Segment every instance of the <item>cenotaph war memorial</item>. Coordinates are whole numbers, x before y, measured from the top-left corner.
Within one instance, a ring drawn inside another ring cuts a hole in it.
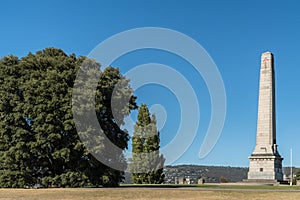
[[[274,64],[274,58],[273,54],[269,52],[264,52],[261,57],[260,77],[259,88],[258,113],[257,122],[256,145],[253,152],[249,158],[250,162],[249,170],[248,175],[248,181],[260,181],[267,180],[279,181],[279,182],[283,180],[282,165],[282,161],[283,159],[280,155],[277,148],[276,137],[276,128],[275,95],[275,87]]]

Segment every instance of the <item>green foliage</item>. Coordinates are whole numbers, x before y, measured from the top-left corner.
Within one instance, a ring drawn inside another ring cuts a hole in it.
[[[300,168],[296,174],[297,181],[298,180],[300,180]]]
[[[296,174],[295,178],[293,180],[293,184],[296,185],[299,180],[300,182],[300,168]]]
[[[223,176],[220,177],[220,182],[223,183],[228,183],[229,182],[228,179]]]
[[[135,98],[132,94],[132,89],[128,86],[129,82],[116,68],[108,67],[101,73],[100,64],[90,59],[65,54],[61,49],[47,48],[34,54],[30,53],[21,59],[11,55],[0,59],[0,187],[31,187],[38,183],[46,187],[81,187],[85,185],[92,185],[97,186],[104,185],[115,186],[123,179],[123,173],[112,169],[102,164],[89,153],[79,138],[74,122],[72,110],[72,95],[75,78],[80,66],[85,62],[94,66],[97,72],[101,74],[101,78],[97,84],[96,97],[96,114],[100,124],[108,138],[122,149],[126,149],[129,138],[128,133],[120,128],[119,124],[123,123],[124,117],[129,114],[131,110],[136,108]],[[117,97],[130,99],[129,103],[120,109],[115,118],[111,106],[111,98],[115,85],[120,82],[122,83]],[[102,153],[108,151],[101,137],[95,148]],[[122,152],[118,152],[116,162],[126,165]],[[81,113],[89,112],[84,105],[79,106]],[[89,131],[81,134],[89,135]]]
[[[134,134],[132,138],[132,157],[130,161],[130,170],[132,173],[131,177],[132,181],[136,184],[161,184],[164,180],[163,168],[165,160],[163,156],[159,154],[160,144],[160,138],[159,133],[156,126],[156,119],[154,115],[151,117],[148,109],[146,105],[142,104],[139,109],[138,116],[138,120],[134,128]]]

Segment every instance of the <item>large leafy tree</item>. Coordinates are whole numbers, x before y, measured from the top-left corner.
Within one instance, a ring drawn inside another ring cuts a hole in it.
[[[10,55],[0,60],[0,186],[5,187],[23,187],[27,183],[32,184],[34,180],[32,179],[30,167],[32,162],[30,150],[28,144],[33,139],[33,135],[27,122],[23,111],[24,99],[23,91],[20,88],[20,84],[19,79],[21,76],[22,71],[20,69],[19,60],[17,57]]]
[[[105,134],[114,144],[119,146],[122,150],[126,148],[129,138],[126,130],[121,130],[119,124],[123,123],[124,117],[129,114],[131,110],[136,108],[135,98],[132,94],[132,89],[128,86],[129,81],[116,68],[108,67],[101,73],[100,64],[84,57],[77,57],[73,54],[67,55],[61,49],[47,48],[34,54],[30,53],[21,59],[13,56],[8,56],[1,59],[0,64],[0,94],[0,187],[17,187],[32,186],[37,183],[41,184],[45,187],[78,187],[89,184],[94,185],[116,185],[123,179],[123,173],[112,169],[98,161],[84,146],[77,133],[74,122],[72,110],[72,94],[75,78],[80,66],[85,62],[92,64],[101,76],[96,89],[96,100],[94,108],[99,122]],[[111,98],[115,85],[121,81],[124,87],[119,90],[117,97],[121,99],[124,95],[129,101],[119,110],[115,118],[111,108]],[[107,152],[105,144],[97,143],[98,152]],[[121,150],[117,155],[119,163],[126,164]],[[82,113],[88,112],[85,105],[79,106]]]
[[[145,104],[142,104],[139,109],[138,116],[138,120],[134,128],[134,134],[132,138],[132,156],[130,165],[130,169],[132,173],[131,177],[132,181],[136,184],[161,184],[164,180],[163,168],[165,159],[159,152],[160,146],[160,135],[157,129],[156,124],[156,120],[155,115],[150,116],[149,110]]]

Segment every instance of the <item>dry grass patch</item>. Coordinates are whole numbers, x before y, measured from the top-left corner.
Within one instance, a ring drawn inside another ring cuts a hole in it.
[[[0,200],[16,200],[14,199],[22,200],[26,199],[35,200],[93,200],[125,200],[129,199],[134,200],[169,200],[173,199],[200,200],[275,200],[291,200],[300,199],[300,193],[296,192],[258,192],[252,191],[248,192],[232,191],[204,191],[197,189],[164,189],[158,188],[154,189],[148,188],[107,188],[103,189],[0,189]]]

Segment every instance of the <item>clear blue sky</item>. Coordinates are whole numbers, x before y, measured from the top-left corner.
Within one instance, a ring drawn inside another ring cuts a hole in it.
[[[217,65],[224,81],[227,98],[227,112],[225,124],[221,137],[212,152],[205,159],[199,160],[198,154],[210,117],[210,101],[206,86],[201,77],[194,75],[194,71],[186,62],[175,56],[164,52],[152,51],[146,51],[138,52],[124,56],[113,64],[125,72],[133,66],[145,63],[154,62],[166,64],[182,72],[196,89],[201,111],[200,127],[196,138],[189,150],[174,164],[191,164],[214,165],[248,166],[248,157],[253,151],[255,143],[260,55],[266,51],[271,51],[275,54],[277,117],[277,142],[279,146],[279,151],[284,158],[284,166],[289,165],[290,160],[289,156],[290,148],[294,151],[294,164],[300,167],[300,93],[298,88],[300,84],[300,12],[300,5],[299,1],[263,0],[242,1],[238,0],[184,1],[163,0],[143,1],[139,0],[117,1],[110,0],[104,1],[59,1],[55,0],[33,1],[7,1],[1,1],[0,24],[0,57],[12,54],[22,57],[29,52],[35,52],[46,47],[55,47],[63,49],[66,53],[74,53],[78,55],[88,55],[90,51],[102,41],[115,34],[129,29],[148,26],[169,28],[183,33],[193,38],[205,48]],[[148,85],[135,92],[138,97],[138,103],[161,104],[165,106],[166,111],[170,111],[165,127],[161,130],[162,145],[167,144],[171,139],[178,127],[179,119],[175,112],[180,111],[177,101],[169,91],[162,87]]]

